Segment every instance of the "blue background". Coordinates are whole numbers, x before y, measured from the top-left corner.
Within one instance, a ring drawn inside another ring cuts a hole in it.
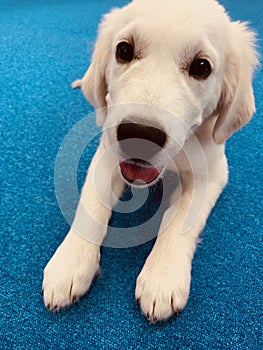
[[[137,247],[125,249],[102,248],[102,276],[96,280],[88,294],[77,304],[57,314],[49,312],[44,308],[41,293],[42,276],[44,267],[66,234],[68,226],[61,213],[56,200],[54,185],[54,169],[56,156],[63,139],[76,122],[93,110],[78,90],[71,91],[70,84],[74,79],[82,76],[88,66],[99,20],[112,6],[120,6],[128,2],[119,0],[86,1],[7,1],[0,2],[0,99],[1,133],[1,221],[0,347],[4,349],[90,349],[95,348],[138,349],[143,348],[200,349],[263,349],[263,344],[261,336],[262,318],[262,155],[263,73],[259,69],[254,78],[255,95],[257,102],[257,112],[250,124],[232,137],[227,143],[230,177],[228,184],[209,218],[193,262],[191,293],[187,306],[177,319],[173,318],[166,323],[150,325],[141,313],[133,298],[136,278],[152,246],[152,241]],[[224,0],[223,2],[233,19],[249,20],[261,39],[263,33],[262,22],[263,3],[259,0]],[[93,146],[85,152],[80,162],[78,177],[81,187],[88,164],[96,146],[95,141]],[[123,226],[122,216],[114,215],[112,222]],[[131,223],[141,218],[130,215]]]

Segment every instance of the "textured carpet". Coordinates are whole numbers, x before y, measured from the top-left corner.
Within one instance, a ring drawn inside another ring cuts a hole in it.
[[[77,304],[57,314],[49,313],[42,303],[41,289],[43,268],[67,232],[68,226],[57,204],[54,186],[54,169],[57,152],[63,139],[76,122],[93,110],[78,91],[70,90],[70,83],[83,74],[88,65],[98,22],[101,16],[113,6],[123,5],[125,1],[118,0],[98,1],[64,1],[2,0],[0,4],[0,104],[1,126],[1,270],[0,348],[5,349],[89,349],[96,348],[137,349],[143,348],[200,349],[263,349],[262,337],[262,181],[263,71],[257,71],[254,83],[257,106],[257,112],[251,123],[231,138],[227,144],[230,173],[229,183],[209,218],[193,262],[191,293],[187,306],[177,319],[173,318],[166,323],[150,325],[141,314],[139,307],[135,305],[134,292],[136,278],[152,246],[152,242],[132,248],[124,249],[102,248],[102,276],[96,280],[90,292]],[[249,20],[259,36],[263,37],[262,17],[263,3],[259,0],[223,0],[233,19]],[[96,147],[95,143],[81,158],[78,176],[80,187],[83,181],[85,170]],[[123,216],[114,215],[112,219],[113,226],[123,225]],[[129,215],[130,223],[140,219],[139,214]]]

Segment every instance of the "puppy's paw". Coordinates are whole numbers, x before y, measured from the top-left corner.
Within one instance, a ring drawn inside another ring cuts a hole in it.
[[[175,313],[178,315],[179,310],[183,309],[186,305],[190,289],[190,274],[191,266],[188,265],[182,266],[167,265],[159,262],[153,265],[147,261],[145,265],[137,279],[136,289],[135,294],[137,303],[140,303],[141,309],[144,314],[150,322],[154,323],[163,320],[167,320],[171,315]]]
[[[79,297],[86,293],[89,288],[94,277],[99,269],[99,247],[85,240],[74,233],[70,232],[64,241],[57,250],[52,258],[47,265],[44,271],[43,292],[44,303],[49,310],[57,311],[62,308],[73,303],[79,299]]]

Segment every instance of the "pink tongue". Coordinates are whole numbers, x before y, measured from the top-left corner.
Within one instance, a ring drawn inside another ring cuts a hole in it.
[[[121,162],[120,165],[121,171],[125,178],[130,181],[136,181],[148,183],[152,182],[159,174],[159,170],[153,167],[145,167],[125,162]]]

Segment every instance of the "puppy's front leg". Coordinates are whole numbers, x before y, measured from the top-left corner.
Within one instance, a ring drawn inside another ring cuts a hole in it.
[[[198,195],[193,198],[193,186],[186,185],[182,184],[182,194],[180,200],[179,207],[175,202],[167,211],[164,216],[160,231],[152,251],[147,259],[143,268],[137,280],[135,295],[137,300],[140,304],[143,312],[151,322],[155,322],[159,320],[164,320],[185,307],[189,295],[191,276],[191,264],[200,232],[204,227],[208,216],[227,180],[227,172],[225,163],[225,169],[221,168],[221,174],[226,173],[223,177],[216,179],[210,180],[205,184],[201,175],[195,182],[197,190],[203,195],[204,203]],[[171,220],[172,215],[175,217]]]
[[[91,163],[81,195],[80,200],[74,221],[68,234],[51,259],[44,270],[43,291],[44,301],[47,308],[55,311],[74,302],[88,290],[95,275],[99,269],[100,251],[100,245],[104,238],[107,231],[107,226],[111,213],[111,209],[115,204],[123,189],[123,183],[117,170],[116,164],[110,152],[106,152],[101,143]]]

